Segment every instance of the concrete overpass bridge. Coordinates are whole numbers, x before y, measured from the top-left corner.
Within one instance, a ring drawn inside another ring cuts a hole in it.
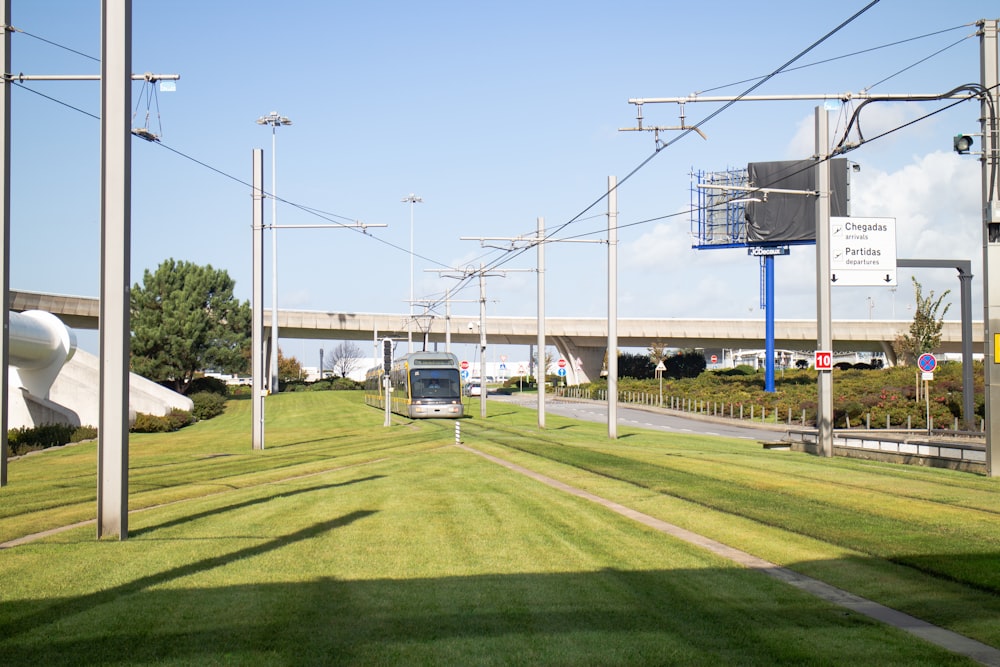
[[[620,347],[645,348],[656,340],[670,347],[685,348],[761,349],[765,343],[765,322],[761,319],[618,318],[618,343]],[[279,337],[291,339],[345,340],[371,341],[381,337],[406,338],[408,315],[290,310],[278,310]],[[569,383],[574,384],[598,377],[603,364],[607,343],[607,318],[581,318],[547,317],[545,323],[547,342],[556,346],[562,356],[574,361],[567,370]],[[908,330],[912,320],[834,320],[833,325],[834,350],[882,352],[892,361],[895,357],[890,344],[898,335]],[[12,290],[10,310],[44,310],[59,316],[67,326],[79,329],[98,329],[99,299],[92,297],[69,296]],[[414,329],[414,340],[421,340],[425,334],[430,342],[444,343],[449,334],[452,343],[479,344],[479,316],[452,316],[450,323],[439,317],[418,317]],[[489,345],[534,345],[537,341],[537,318],[492,316],[486,320],[486,338]],[[815,348],[817,333],[815,320],[775,320],[775,348],[811,352]],[[961,353],[961,327],[959,321],[945,321],[942,332],[942,343],[936,353]],[[973,349],[982,349],[984,334],[982,322],[973,324]],[[263,312],[265,335],[270,336],[270,309]]]

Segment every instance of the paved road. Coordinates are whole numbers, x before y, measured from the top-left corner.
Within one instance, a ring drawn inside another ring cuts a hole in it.
[[[743,422],[709,418],[688,417],[675,411],[651,408],[643,409],[618,405],[618,425],[670,432],[700,434],[754,440],[777,440],[781,435],[785,427],[779,429],[747,425]],[[554,400],[546,398],[545,414],[555,414],[580,420],[607,423],[607,404],[603,402],[565,399]],[[501,395],[490,394],[488,401],[507,402],[530,408],[537,408],[537,396]]]

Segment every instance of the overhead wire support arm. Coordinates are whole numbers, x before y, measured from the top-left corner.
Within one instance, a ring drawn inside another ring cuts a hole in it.
[[[678,102],[679,106],[680,126],[655,126],[643,127],[642,103],[637,103],[637,126],[630,128],[619,128],[619,131],[653,131],[658,151],[663,146],[659,138],[659,132],[664,131],[686,131],[690,130],[699,134],[703,139],[707,140],[707,137],[698,126],[687,126],[684,106],[684,102]]]
[[[729,185],[706,184],[698,183],[695,187],[703,189],[710,189],[726,191],[737,191],[751,193],[763,193],[766,202],[766,195],[770,193],[777,194],[793,194],[813,196],[819,196],[819,191],[807,190],[784,189],[761,187]]]
[[[643,98],[629,98],[627,103],[636,105],[674,103],[679,104],[700,102],[717,103],[740,101],[813,101],[835,100],[843,102],[855,100],[908,101],[927,101],[939,99],[943,99],[939,93],[902,93],[878,94],[859,92],[843,92],[841,93],[752,95],[712,96],[702,96],[692,95],[681,97]],[[948,99],[968,99],[978,96],[971,93],[957,93],[948,97]]]
[[[466,241],[479,241],[480,247],[497,249],[505,251],[525,250],[535,246],[539,243],[545,241],[534,236],[529,236],[522,235],[514,237],[459,237],[459,240]],[[491,245],[487,243],[489,241],[507,241],[511,245],[505,246]]]
[[[101,78],[99,74],[67,75],[31,75],[22,73],[14,74],[5,72],[3,76],[6,81],[21,83],[27,81],[99,81]],[[175,81],[180,79],[180,75],[176,74],[155,74],[147,72],[143,74],[132,74],[130,78],[134,81],[156,82],[163,80],[171,80]]]
[[[267,225],[266,228],[279,229],[359,229],[363,231],[372,228],[384,228],[389,226],[383,223],[373,224],[358,222],[353,224],[341,224],[337,223],[329,224],[322,224],[318,223],[312,224],[295,224]]]
[[[902,93],[876,94],[865,92],[851,92],[807,94],[743,95],[721,96],[700,96],[696,93],[681,97],[629,98],[627,103],[637,105],[637,128],[620,128],[619,131],[653,131],[657,153],[667,145],[659,137],[659,132],[668,130],[681,131],[694,131],[704,138],[707,138],[697,126],[688,126],[684,121],[684,104],[697,102],[716,103],[783,101],[837,101],[843,103],[861,101],[861,106],[869,102],[882,101],[934,101],[951,99],[962,101],[981,97],[982,93],[963,86],[944,94],[936,93]],[[646,104],[672,104],[680,105],[681,127],[657,126],[643,127],[642,106]]]
[[[561,239],[545,238],[541,239],[523,235],[516,237],[459,237],[460,240],[473,241],[479,241],[482,248],[491,248],[508,251],[522,250],[529,249],[543,243],[593,243],[608,244],[607,239]],[[491,245],[487,245],[485,241],[510,241],[512,245],[508,247],[504,247]],[[518,247],[512,244],[522,242],[526,244],[524,247]],[[523,271],[518,269],[505,269],[505,271]]]

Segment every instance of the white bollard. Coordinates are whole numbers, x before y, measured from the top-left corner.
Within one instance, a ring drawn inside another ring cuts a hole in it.
[[[461,429],[460,422],[456,420],[455,427],[455,444],[457,445],[461,444]]]

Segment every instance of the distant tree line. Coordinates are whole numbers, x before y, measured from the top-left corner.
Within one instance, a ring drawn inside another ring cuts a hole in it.
[[[706,369],[707,365],[703,354],[693,351],[685,351],[675,355],[661,357],[665,368],[662,374],[665,379],[695,378]],[[641,380],[654,378],[657,362],[651,354],[631,353],[618,353],[618,376],[624,378],[631,378]]]

